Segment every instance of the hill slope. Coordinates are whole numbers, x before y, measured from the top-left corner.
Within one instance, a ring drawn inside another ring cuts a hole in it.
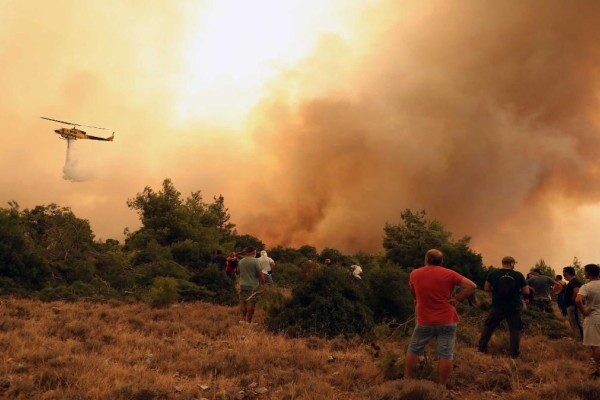
[[[258,311],[255,326],[240,324],[236,308],[199,303],[180,303],[165,309],[152,309],[143,304],[107,303],[49,303],[5,297],[0,308],[0,397],[16,399],[274,399],[438,399],[447,396],[468,399],[486,399],[500,397],[504,399],[597,399],[600,392],[600,382],[587,380],[591,368],[589,351],[570,339],[550,339],[540,333],[540,326],[530,325],[522,340],[523,358],[515,362],[504,356],[508,339],[505,331],[499,330],[490,345],[491,356],[479,354],[474,349],[484,313],[474,309],[462,309],[463,318],[459,330],[455,367],[450,394],[427,379],[407,381],[397,379],[406,345],[411,329],[380,328],[376,345],[358,339],[289,338],[269,333],[261,326],[263,315]],[[434,372],[425,359],[421,375],[426,376]]]

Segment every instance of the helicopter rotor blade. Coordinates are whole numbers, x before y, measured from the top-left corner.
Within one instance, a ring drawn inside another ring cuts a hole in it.
[[[105,130],[106,128],[85,125],[58,120],[45,117],[40,117],[40,118],[48,120],[65,124],[69,125],[85,127],[97,129]]]
[[[43,119],[44,119],[61,123],[70,125],[79,126],[81,125],[79,124],[73,123],[65,121],[58,120],[45,117],[39,117]]]

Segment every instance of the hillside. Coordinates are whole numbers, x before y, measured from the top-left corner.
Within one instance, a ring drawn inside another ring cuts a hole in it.
[[[597,399],[600,392],[600,382],[587,380],[591,368],[589,351],[568,338],[550,339],[562,324],[532,323],[531,316],[522,343],[522,359],[514,361],[503,355],[508,346],[506,331],[498,330],[490,345],[490,355],[479,354],[474,349],[484,312],[461,305],[462,322],[459,329],[452,389],[448,393],[427,379],[408,381],[397,379],[410,330],[409,326],[379,327],[374,342],[358,338],[326,340],[314,337],[293,339],[269,333],[261,325],[265,314],[258,310],[255,327],[239,324],[236,308],[197,302],[175,304],[166,309],[153,309],[142,303],[43,302],[4,297],[0,309],[0,397],[14,399],[345,399],[439,399],[444,397],[470,399]],[[431,372],[425,359],[421,375]]]

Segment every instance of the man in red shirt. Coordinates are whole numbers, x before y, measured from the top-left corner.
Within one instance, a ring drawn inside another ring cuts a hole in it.
[[[423,354],[426,345],[431,339],[436,338],[438,358],[438,380],[440,384],[446,385],[453,368],[453,355],[456,336],[456,329],[459,318],[455,308],[456,303],[467,298],[475,291],[476,287],[474,282],[452,270],[442,267],[443,257],[442,252],[436,249],[431,249],[425,255],[425,266],[412,271],[409,282],[412,295],[416,301],[416,325],[406,354],[404,377],[411,378],[419,356]],[[452,294],[457,285],[462,289],[454,297]]]

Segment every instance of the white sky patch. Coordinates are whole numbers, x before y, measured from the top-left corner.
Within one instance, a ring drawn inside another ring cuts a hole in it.
[[[283,71],[293,66],[309,54],[323,34],[332,33],[347,37],[352,29],[342,21],[361,2],[353,1],[310,2],[297,0],[287,1],[265,0],[248,2],[231,0],[210,1],[205,7],[198,9],[197,24],[190,30],[189,43],[183,56],[185,65],[176,112],[180,124],[191,118],[198,120],[204,119],[235,129],[240,129],[248,113],[264,95],[264,85]],[[341,12],[343,6],[345,13]]]

